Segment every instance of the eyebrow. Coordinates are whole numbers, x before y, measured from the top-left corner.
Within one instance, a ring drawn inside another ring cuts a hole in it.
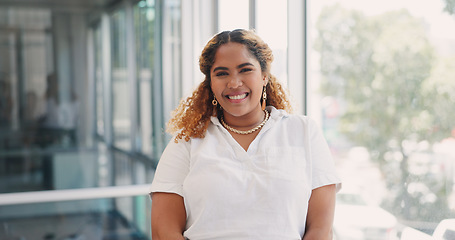
[[[237,66],[237,69],[244,68],[242,67],[249,66],[255,66],[251,63],[247,62],[248,63],[244,63]],[[217,67],[213,69],[213,73],[214,72],[221,70],[228,70],[228,68],[226,67]]]

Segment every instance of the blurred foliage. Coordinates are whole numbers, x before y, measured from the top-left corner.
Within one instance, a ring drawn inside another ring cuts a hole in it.
[[[428,147],[433,143],[451,136],[451,132],[455,127],[453,108],[455,101],[454,60],[450,58],[440,58],[429,41],[426,24],[422,19],[414,17],[406,10],[395,11],[376,16],[367,16],[358,11],[345,9],[338,4],[323,9],[316,24],[319,35],[314,47],[320,54],[320,62],[322,77],[321,90],[324,94],[338,99],[342,108],[342,113],[339,119],[339,131],[354,144],[364,146],[369,150],[373,159],[379,163],[390,191],[389,209],[401,218],[416,220],[427,220],[437,212],[448,212],[447,203],[438,199],[447,199],[446,187],[430,185],[433,180],[431,176],[415,178],[408,172],[408,161],[410,156],[418,150],[419,143],[425,143]],[[430,201],[426,212],[418,211],[422,206],[421,196],[409,194],[408,186],[415,182],[422,182],[429,190],[428,194],[436,194],[436,200]],[[394,170],[387,167],[390,161],[400,162]],[[401,156],[397,159],[387,159],[388,155],[397,155]]]
[[[155,40],[155,25],[156,19],[155,12],[156,10],[154,1],[147,0],[149,1],[139,1],[134,9],[134,20],[136,39],[136,45],[137,67],[140,69],[149,69],[153,68],[154,64],[154,60]]]
[[[449,12],[447,13],[454,14],[455,16],[455,0],[444,0],[445,2],[445,6],[444,11]]]

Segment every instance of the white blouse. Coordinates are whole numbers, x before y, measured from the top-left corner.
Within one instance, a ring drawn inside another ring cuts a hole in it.
[[[165,149],[159,162],[150,192],[165,192],[178,194],[183,197],[187,214],[187,222],[184,236],[192,240],[213,239],[297,239],[301,239],[304,234],[308,204],[312,189],[327,185],[340,183],[328,146],[321,132],[314,121],[304,116],[292,115],[268,106],[271,116],[249,147],[248,152],[244,150],[221,124],[217,118],[213,116],[204,138],[192,138],[189,142],[181,141],[175,143],[173,139]]]

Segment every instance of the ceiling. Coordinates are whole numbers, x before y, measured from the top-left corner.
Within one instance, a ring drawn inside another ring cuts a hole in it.
[[[0,8],[8,6],[11,7],[40,7],[56,9],[81,10],[90,10],[101,9],[111,5],[119,0],[0,0]]]

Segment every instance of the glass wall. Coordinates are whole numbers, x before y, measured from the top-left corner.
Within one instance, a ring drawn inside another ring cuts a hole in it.
[[[1,19],[0,26],[0,133],[0,193],[46,190],[55,189],[54,177],[55,173],[50,152],[71,150],[79,145],[80,121],[78,108],[80,92],[77,92],[72,75],[72,71],[65,71],[66,67],[71,60],[68,53],[72,51],[72,46],[67,44],[72,40],[68,38],[69,30],[62,27],[69,22],[64,20],[54,23],[51,18],[59,19],[59,15],[46,8],[25,8],[5,7],[0,10]],[[62,46],[66,46],[66,52],[55,50]]]
[[[41,140],[54,138],[51,130],[60,128],[58,105],[60,96],[56,95],[58,84],[51,76],[54,70],[53,61],[53,49],[48,47],[52,45],[51,34],[50,11],[43,9],[36,9],[35,13],[28,9],[6,8],[1,10],[0,14],[5,17],[0,24],[1,34],[0,41],[0,79],[1,85],[0,125],[1,131],[0,148],[14,148],[19,149],[23,146],[33,147]],[[49,130],[42,132],[46,137],[37,134],[37,130],[44,129]],[[31,21],[23,21],[29,19]]]
[[[142,240],[150,239],[150,201],[148,196],[141,195],[139,196],[130,196],[108,197],[96,199],[91,199],[75,198],[75,200],[65,201],[56,201],[16,204],[0,207],[2,211],[0,237],[2,239],[94,239],[109,239]],[[22,216],[16,213],[28,213]],[[117,190],[110,191],[115,195]],[[66,194],[72,194],[71,191]]]
[[[112,88],[112,122],[114,132],[113,136],[114,145],[126,150],[131,150],[131,116],[130,85],[128,80],[127,51],[131,51],[127,45],[126,34],[126,11],[123,7],[114,11],[110,16],[111,49],[111,63],[112,73],[111,71],[112,80],[111,84]]]
[[[179,1],[164,5],[162,1],[134,1],[133,14],[128,15],[128,1],[88,15],[84,8],[74,11],[63,6],[56,9],[43,5],[43,9],[0,8],[0,213],[0,239],[43,239],[77,238],[92,239],[150,239],[150,231],[148,185],[153,177],[156,158],[161,152],[164,144],[164,124],[162,111],[165,100],[171,109],[175,107],[175,98],[180,98],[181,90],[163,97],[161,41],[162,36],[161,15],[169,20],[171,31],[166,33],[170,53],[165,62],[174,68],[170,90],[179,89],[180,83],[180,15]],[[137,100],[133,99],[131,73],[132,68],[137,75]],[[138,107],[139,120],[135,119],[131,109]],[[134,29],[126,27],[129,22],[134,24]],[[128,39],[131,30],[136,37]],[[134,56],[135,61],[131,62],[130,56]],[[58,196],[44,200],[48,196]],[[164,8],[168,14],[161,13]],[[30,225],[40,226],[33,229]]]
[[[181,74],[182,68],[182,48],[181,23],[182,19],[181,8],[181,0],[169,0],[163,2],[163,19],[162,26],[163,24],[162,49],[162,70],[163,68],[162,77],[162,84],[163,103],[162,101],[164,122],[168,121],[170,117],[170,113],[176,108],[180,100],[183,95],[182,90],[182,81],[189,81]],[[167,134],[165,142],[169,141],[169,137]]]
[[[181,72],[182,66],[181,51],[181,0],[161,1],[144,0],[136,2],[132,7],[132,21],[133,31],[128,30],[129,25],[128,4],[121,4],[110,13],[108,20],[109,31],[110,57],[110,65],[105,70],[102,66],[104,57],[102,46],[97,44],[103,40],[103,24],[94,28],[95,56],[95,63],[97,67],[95,76],[97,84],[97,132],[101,135],[103,131],[112,131],[113,135],[113,146],[124,150],[148,155],[153,158],[158,158],[170,136],[164,133],[165,123],[169,118],[171,112],[177,105],[182,95],[182,80]],[[112,130],[106,127],[106,121],[112,121]],[[111,99],[111,105],[106,105],[106,99]],[[133,34],[134,38],[128,39],[129,34]],[[132,50],[133,60],[129,58]],[[105,73],[112,77],[105,78]],[[131,78],[131,70],[135,77]],[[98,53],[103,55],[98,59]],[[112,114],[112,119],[106,116]]]
[[[16,162],[15,167],[27,167],[31,170],[26,174],[17,174],[11,165],[6,167],[7,173],[1,171],[0,192],[0,239],[94,239],[150,239],[150,200],[147,194],[153,175],[155,164],[146,158],[137,156],[132,157],[120,151],[113,151],[101,143],[96,150],[81,150],[76,153],[72,151],[45,153],[8,153],[7,158]]]
[[[155,72],[155,50],[157,46],[155,39],[156,35],[156,6],[155,1],[140,1],[134,8],[135,31],[136,37],[137,80],[139,112],[140,132],[140,149],[144,154],[151,155],[155,145],[153,142],[153,125],[154,118],[152,118],[153,112],[153,84],[153,80],[158,78]]]
[[[105,129],[104,106],[103,98],[104,94],[103,74],[102,53],[102,30],[100,24],[97,24],[94,28],[93,33],[94,31],[93,37],[94,37],[93,41],[94,51],[93,58],[94,56],[94,71],[95,95],[94,99],[95,103],[95,119],[96,117],[95,125],[96,133],[100,136],[104,136]]]
[[[455,15],[444,10],[450,1],[392,1],[370,2],[352,0],[346,1],[308,1],[308,55],[309,115],[318,119],[328,140],[343,180],[343,189],[339,194],[335,223],[335,233],[339,238],[346,237],[365,239],[372,236],[386,237],[402,231],[404,227],[411,227],[430,234],[441,220],[455,217],[455,128],[453,108],[455,104],[455,31]],[[376,219],[374,225],[371,219]]]
[[[72,60],[70,52],[77,48],[70,43],[75,39],[70,38],[72,29],[64,27],[69,23],[68,19],[52,22],[52,15],[56,19],[60,19],[61,15],[53,14],[51,10],[44,8],[31,9],[6,7],[0,10],[4,21],[0,23],[1,39],[0,76],[2,84],[2,89],[5,93],[0,95],[6,100],[1,103],[1,145],[8,149],[18,149],[29,148],[41,150],[48,147],[71,148],[79,144],[80,127],[79,110],[78,85],[74,79],[74,72],[68,68]],[[61,47],[67,47],[67,52],[54,50]],[[74,22],[76,28],[78,23]]]

